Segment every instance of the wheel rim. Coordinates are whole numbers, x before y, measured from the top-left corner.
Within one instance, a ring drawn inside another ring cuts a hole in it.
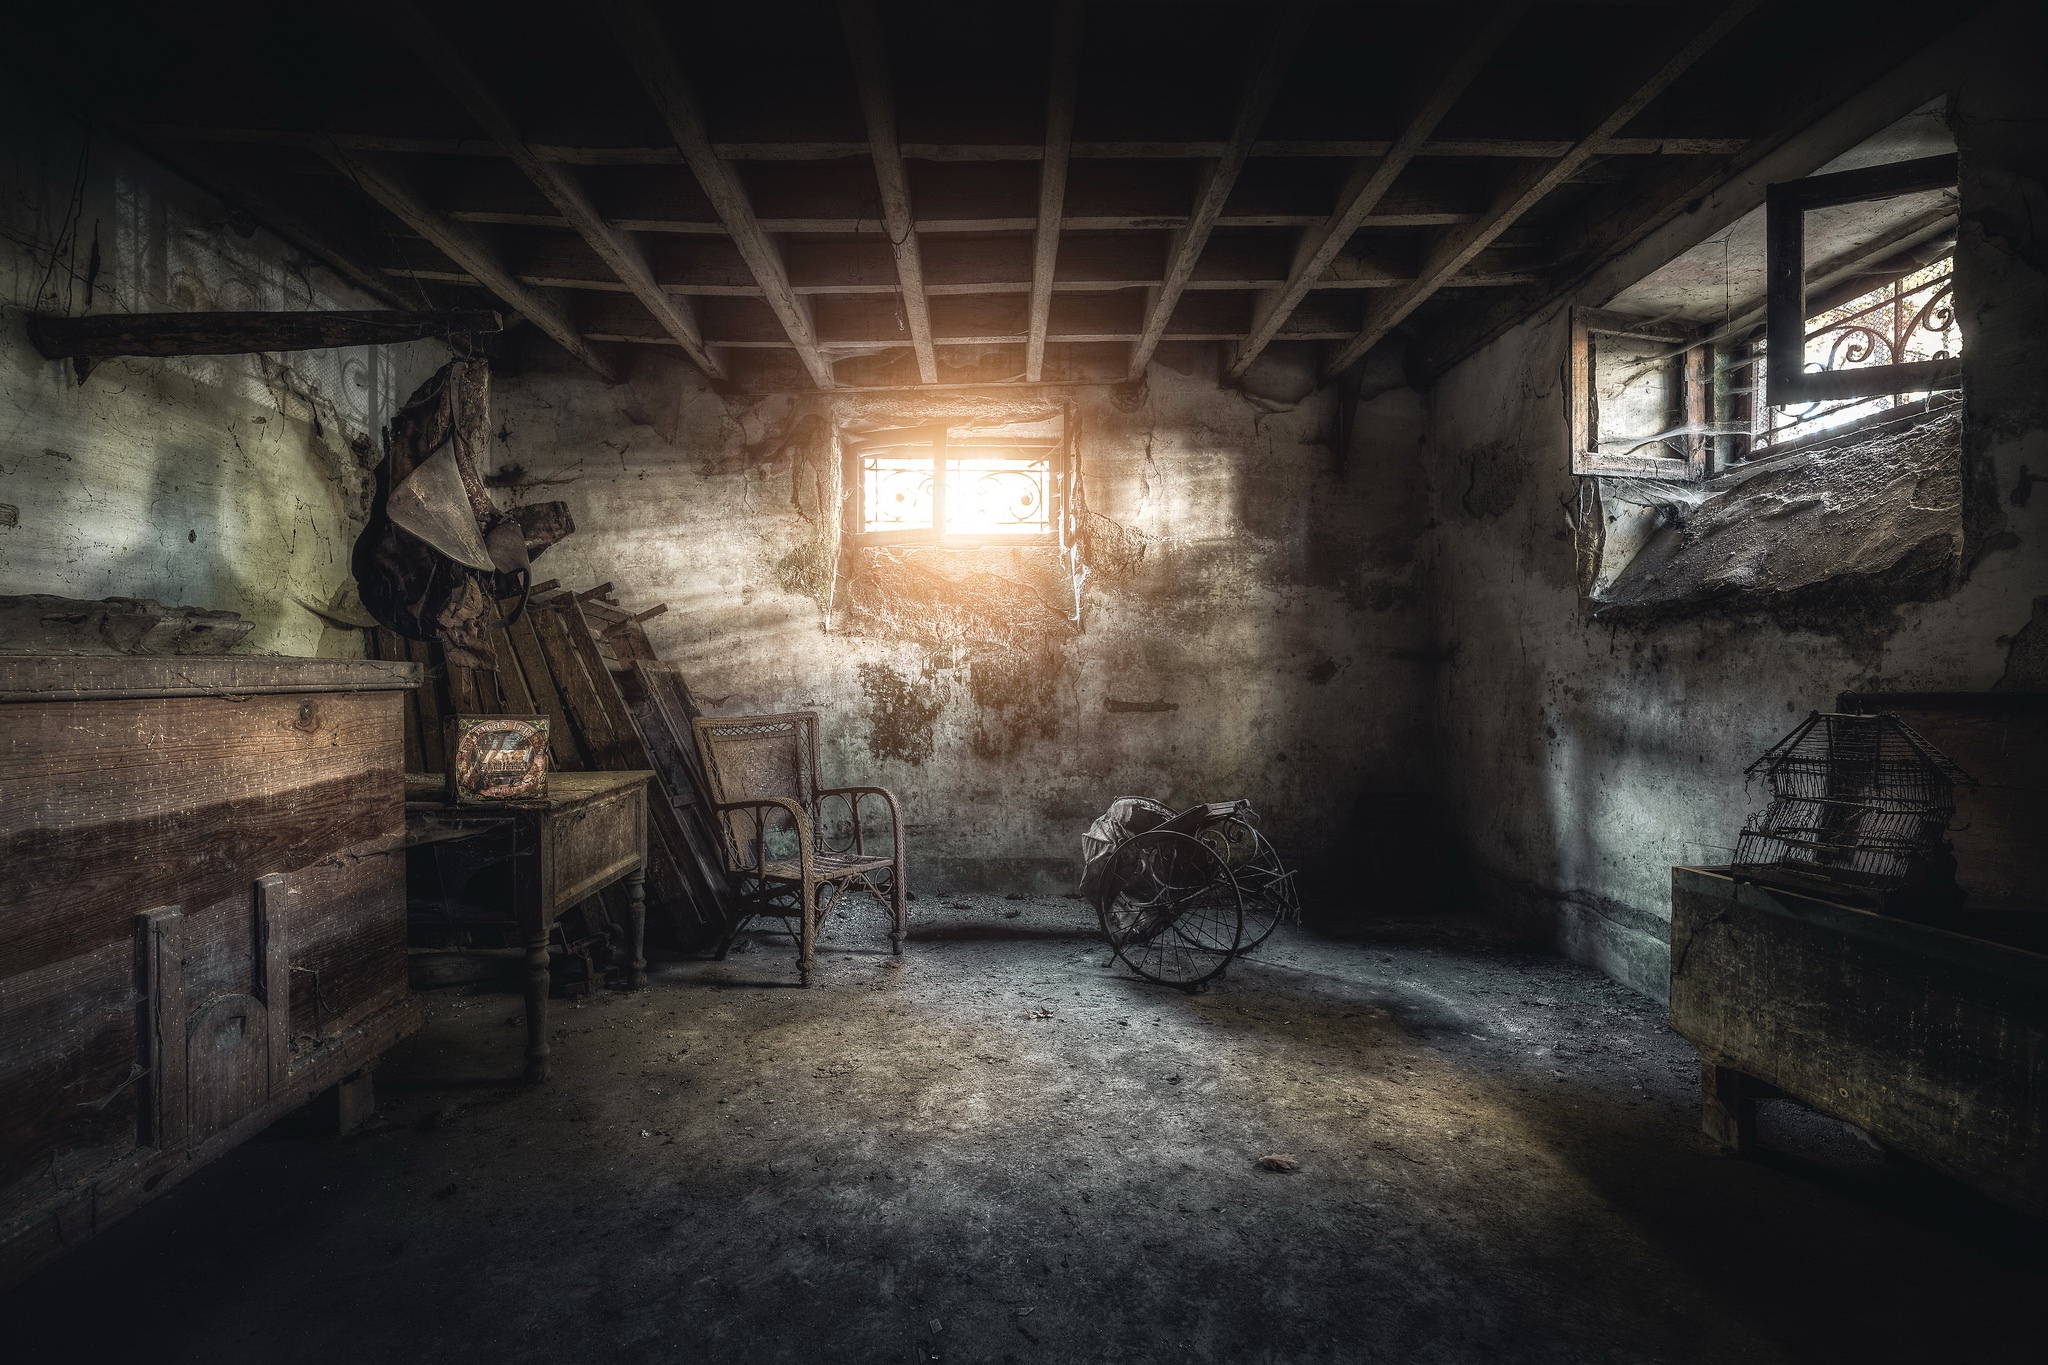
[[[1244,900],[1227,862],[1214,848],[1196,838],[1174,832],[1152,831],[1126,840],[1114,851],[1108,881],[1111,888],[1099,907],[1103,931],[1117,956],[1142,978],[1185,988],[1202,983],[1221,971],[1241,948],[1245,934]]]
[[[1241,818],[1232,818],[1203,831],[1199,837],[1224,859],[1238,885],[1244,906],[1244,938],[1237,951],[1246,953],[1265,941],[1281,921],[1294,922],[1299,919],[1299,904],[1292,873],[1286,869],[1270,843],[1256,827]]]

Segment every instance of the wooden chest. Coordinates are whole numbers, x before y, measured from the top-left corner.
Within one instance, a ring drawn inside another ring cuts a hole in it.
[[[409,663],[270,658],[0,657],[0,1286],[13,1281],[321,1092],[355,1075],[421,1021],[406,984],[402,705],[419,672]]]
[[[1670,1016],[1674,1029],[1700,1048],[1703,1066],[1703,1127],[1726,1146],[1740,1151],[1752,1141],[1754,1101],[1781,1095],[1858,1125],[1884,1143],[2037,1217],[2048,1218],[2048,953],[1955,930],[1967,926],[2019,938],[2018,923],[1993,928],[2000,915],[1955,916],[1955,928],[1918,923],[1764,886],[1736,882],[1719,869],[1674,868]]]

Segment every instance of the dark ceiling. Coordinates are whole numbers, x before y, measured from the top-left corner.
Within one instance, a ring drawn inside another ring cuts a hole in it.
[[[1556,297],[1604,255],[1637,239],[1976,8],[1806,0],[1469,4],[750,4],[656,6],[633,0],[256,5],[170,2],[94,9],[21,16],[17,53],[36,76],[92,120],[141,145],[398,307],[507,306],[594,368],[616,374],[638,346],[678,349],[718,379],[744,389],[1118,380],[1193,347],[1220,349],[1232,377],[1267,355],[1311,356],[1331,376],[1391,336],[1444,364]]]

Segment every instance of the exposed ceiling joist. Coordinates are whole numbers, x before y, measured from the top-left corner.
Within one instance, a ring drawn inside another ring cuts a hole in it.
[[[425,63],[586,243],[703,371],[716,380],[724,377],[723,369],[706,345],[687,301],[668,294],[656,281],[642,249],[632,237],[604,219],[570,168],[541,159],[525,144],[512,113],[464,51],[412,0],[398,0],[408,40]]]
[[[1258,132],[1277,95],[1315,6],[1307,0],[1290,0],[1280,8],[1242,92],[1233,119],[1231,135],[1222,154],[1207,168],[1186,226],[1176,229],[1169,249],[1166,276],[1149,300],[1146,323],[1130,355],[1129,378],[1142,377],[1254,144]]]
[[[336,147],[325,153],[363,192],[419,234],[491,292],[609,382],[619,378],[611,363],[598,354],[554,301],[518,279],[486,244],[464,226],[431,209],[403,179],[380,161]]]
[[[1801,178],[1951,90],[1967,76],[1997,11],[1995,6],[1929,42],[1923,34],[1881,30],[1864,34],[1856,47],[1815,75],[1737,158],[1689,175],[1657,175],[1651,184],[1635,186],[1625,200],[1595,200],[1562,233],[1574,246],[1565,263],[1527,286],[1471,312],[1430,327],[1419,358],[1426,373],[1439,374],[1523,320],[1565,298],[1604,308],[1618,293],[1761,206],[1769,183]]]
[[[1529,0],[1499,0],[1473,24],[1459,23],[1462,36],[1447,69],[1437,78],[1395,142],[1378,159],[1363,159],[1357,164],[1334,213],[1322,223],[1302,233],[1286,280],[1279,288],[1263,293],[1256,307],[1250,335],[1240,344],[1228,369],[1228,378],[1240,379],[1345,248],[1356,231],[1377,206],[1528,8]]]
[[[1324,365],[1324,378],[1333,378],[1364,355],[1491,242],[1594,155],[1596,145],[1612,137],[1693,64],[1718,44],[1762,0],[1729,0],[1714,13],[1713,18],[1648,73],[1631,84],[1589,134],[1562,157],[1513,178],[1488,211],[1475,222],[1448,232],[1432,247],[1415,284],[1376,298],[1358,335],[1336,352]]]
[[[602,7],[618,41],[676,143],[676,147],[712,205],[813,381],[822,389],[834,386],[831,365],[819,350],[808,309],[792,289],[780,251],[759,222],[745,189],[712,145],[699,105],[666,36],[644,0],[602,0]]]
[[[1035,232],[1025,367],[1026,381],[1036,383],[1042,376],[1047,324],[1053,292],[1079,77],[1084,0],[1058,0],[1051,33],[1051,73],[1048,90],[1046,132],[1040,171],[1038,217]]]
[[[503,151],[489,139],[357,131],[310,133],[298,129],[155,123],[146,129],[153,136],[182,141],[317,148],[329,139],[356,151],[410,155],[500,157]],[[1072,141],[1068,156],[1074,160],[1212,160],[1222,156],[1227,143],[1213,140],[1104,140]],[[1423,158],[1465,158],[1552,159],[1567,154],[1575,144],[1569,139],[1463,137],[1426,140],[1414,155]],[[844,160],[869,154],[869,142],[818,141],[729,141],[712,143],[712,151],[726,162],[792,162]],[[535,141],[527,145],[542,159],[579,166],[680,165],[687,161],[677,148],[665,146],[559,144]],[[1723,136],[1611,137],[1595,149],[1600,156],[1725,156],[1743,151],[1749,139]],[[1296,139],[1255,141],[1249,154],[1256,159],[1351,159],[1384,157],[1396,144],[1391,139]],[[1043,143],[901,143],[905,159],[946,162],[1037,161],[1046,154]]]
[[[938,377],[917,232],[897,129],[882,20],[872,0],[839,0],[842,23],[852,60],[880,194],[883,225],[896,260],[902,297],[902,308],[922,383],[937,383]]]

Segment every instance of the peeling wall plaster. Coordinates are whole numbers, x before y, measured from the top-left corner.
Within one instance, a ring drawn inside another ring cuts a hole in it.
[[[355,631],[328,630],[306,604],[324,607],[350,582],[347,557],[369,501],[369,474],[351,444],[376,433],[388,413],[446,354],[438,343],[273,355],[108,360],[79,386],[68,361],[44,361],[27,342],[24,319],[33,308],[64,313],[376,307],[376,303],[264,231],[244,236],[219,203],[114,139],[94,138],[16,89],[0,92],[0,421],[0,498],[12,512],[0,521],[0,595],[48,594],[89,599],[121,595],[239,613],[256,623],[240,650],[298,655],[361,652]]]
[[[1213,369],[1154,368],[1148,387],[1055,391],[1074,405],[1087,490],[1090,577],[1079,627],[1050,608],[1067,581],[1027,551],[870,552],[898,590],[889,611],[866,610],[843,578],[830,624],[810,579],[789,569],[811,552],[817,529],[798,495],[811,438],[788,439],[812,413],[843,422],[904,418],[904,400],[868,395],[719,399],[686,367],[647,355],[617,389],[568,371],[501,378],[495,396],[501,463],[519,465],[539,496],[568,499],[580,532],[549,553],[545,573],[573,585],[613,580],[628,607],[671,606],[648,625],[658,651],[679,664],[709,709],[730,715],[809,706],[823,711],[829,777],[889,785],[904,798],[918,886],[1071,887],[1082,829],[1114,796],[1143,793],[1173,802],[1248,796],[1284,845],[1311,858],[1343,847],[1361,794],[1420,785],[1424,668],[1409,657],[1426,642],[1417,550],[1421,405],[1410,391],[1365,404],[1349,460],[1331,453],[1333,397],[1326,393],[1279,412],[1219,387]]]
[[[1967,573],[1960,586],[1901,593],[1893,583],[1841,592],[1831,609],[1770,616],[1751,598],[1631,623],[1595,621],[1579,581],[1578,491],[1568,471],[1565,418],[1554,392],[1566,322],[1559,314],[1529,322],[1444,376],[1431,396],[1433,505],[1443,525],[1430,550],[1434,616],[1442,660],[1436,679],[1437,788],[1484,885],[1574,955],[1659,998],[1668,984],[1669,867],[1724,860],[1758,794],[1743,790],[1742,768],[1811,708],[1830,708],[1841,690],[1986,690],[2033,661],[2037,596],[2048,586],[2048,499],[2009,498],[2025,467],[2048,470],[2048,198],[2048,101],[2027,59],[2044,48],[2038,30],[1986,54],[1952,115],[1963,163],[1957,297],[1967,349],[1961,476],[1883,485],[1867,502],[1784,517],[1778,535],[1811,536],[1814,516],[1854,518],[1920,498],[1962,498],[1961,560],[1943,537],[1935,577]],[[1623,564],[1647,538],[1639,526],[1606,550]],[[1884,558],[1887,547],[1846,523],[1829,529]]]

